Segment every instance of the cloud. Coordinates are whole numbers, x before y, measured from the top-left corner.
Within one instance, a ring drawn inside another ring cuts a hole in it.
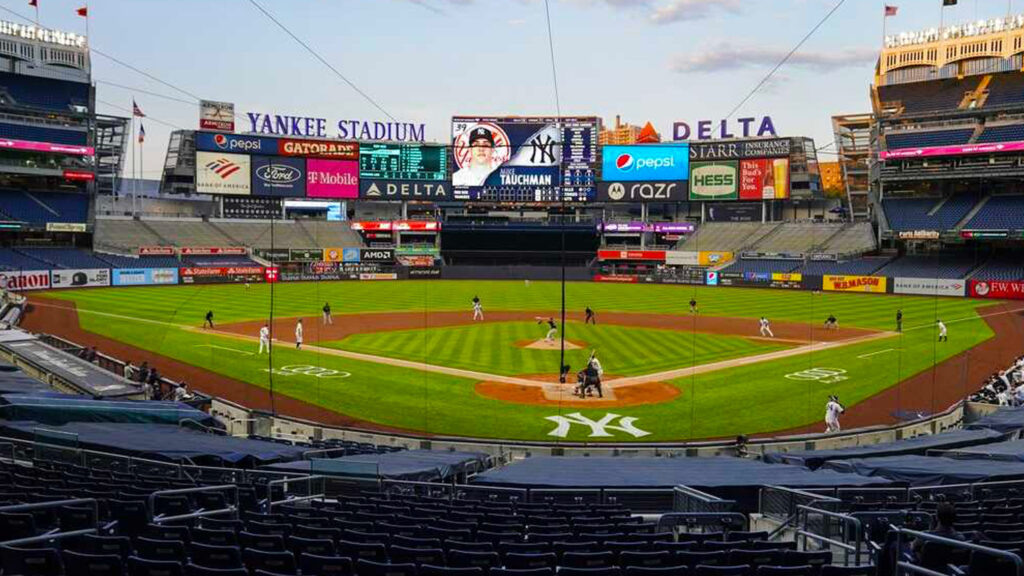
[[[507,21],[508,25],[513,26],[518,26],[523,25],[527,23],[527,19],[523,19],[519,18],[521,19],[511,19]]]
[[[434,4],[447,4],[461,6],[467,5],[473,2],[473,0],[403,0],[406,2],[416,5],[436,14],[442,14],[446,13],[444,9]]]
[[[739,12],[741,4],[740,0],[669,0],[668,2],[654,7],[653,11],[649,16],[650,23],[659,24],[666,24],[684,21],[700,20],[708,17],[716,10],[724,10],[735,14]],[[606,0],[610,3],[626,3],[628,0]],[[646,0],[637,0],[638,3]]]
[[[782,49],[755,47],[738,47],[727,44],[721,44],[711,49],[690,55],[673,57],[669,67],[676,72],[713,72],[774,65],[783,59],[788,51]],[[869,48],[849,48],[823,52],[799,52],[790,57],[785,66],[798,67],[824,71],[865,65],[874,61],[878,55],[877,49]]]

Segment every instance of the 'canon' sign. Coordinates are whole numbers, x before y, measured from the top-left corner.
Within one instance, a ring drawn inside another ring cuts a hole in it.
[[[42,290],[51,288],[49,271],[42,270],[40,271],[0,272],[0,288],[12,291]]]

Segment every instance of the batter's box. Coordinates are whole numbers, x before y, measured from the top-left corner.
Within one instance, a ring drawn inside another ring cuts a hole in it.
[[[602,386],[603,397],[596,396],[596,390],[593,395],[582,399],[579,395],[572,394],[576,384],[563,384],[553,383],[543,385],[544,397],[552,402],[594,402],[595,404],[601,402],[613,402],[617,400],[613,387]]]

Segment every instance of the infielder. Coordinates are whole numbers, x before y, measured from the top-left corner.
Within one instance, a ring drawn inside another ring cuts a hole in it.
[[[262,354],[265,347],[268,354],[270,351],[270,332],[269,328],[266,324],[259,330],[259,349],[258,354]]]
[[[208,325],[210,329],[214,329],[213,318],[215,317],[211,309],[206,314],[203,326],[204,328]]]
[[[937,320],[938,332],[938,342],[948,342],[947,328],[945,324],[941,320]]]
[[[473,313],[473,322],[478,320],[483,321],[484,319],[481,302],[478,296],[474,296],[472,301]]]
[[[546,321],[548,325],[549,329],[544,339],[544,340],[549,342],[553,341],[555,336],[557,332],[557,325],[552,318],[549,317]],[[543,318],[538,318],[538,324],[541,324],[545,322]]]
[[[826,433],[836,433],[841,431],[839,416],[845,412],[845,409],[843,405],[839,403],[838,395],[831,395],[826,406],[825,423],[826,421]]]
[[[697,301],[693,298],[691,298],[690,302],[689,300],[690,313],[693,314],[697,313],[697,305],[698,305]]]
[[[592,324],[596,325],[596,317],[594,312],[588,305],[585,309],[585,324]]]
[[[901,309],[898,309],[896,315],[896,329],[897,333],[901,333],[903,330],[903,314]]]
[[[295,333],[296,349],[301,349],[302,344],[303,340],[303,326],[301,318],[297,322],[295,329]]]
[[[762,316],[759,321],[760,325],[760,335],[763,337],[770,337],[774,338],[774,335],[770,327],[770,322],[766,317]]]
[[[328,302],[325,303],[322,309],[323,319],[324,324],[333,324],[333,321],[331,313],[331,308]]]

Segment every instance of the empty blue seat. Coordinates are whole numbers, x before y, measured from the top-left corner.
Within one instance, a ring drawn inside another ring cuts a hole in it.
[[[123,576],[124,570],[120,556],[111,554],[89,554],[76,552],[69,550],[64,550],[62,554],[66,574],[77,576]]]
[[[189,554],[192,564],[207,568],[224,569],[240,568],[243,566],[240,552],[237,547],[219,546],[213,546],[196,543],[192,543],[189,547]]]
[[[356,576],[416,576],[416,566],[413,564],[399,564],[381,563],[361,559],[356,562],[355,569]]]
[[[323,556],[306,553],[299,555],[299,566],[301,571],[304,575],[309,574],[317,576],[351,576],[353,573],[353,565],[350,558],[337,556]]]
[[[130,556],[127,560],[128,576],[182,576],[183,572],[183,566],[180,562],[168,561],[148,560],[134,556]]]
[[[285,573],[294,573],[297,567],[294,555],[290,552],[282,551],[269,551],[254,549],[245,549],[242,554],[243,562],[246,568],[251,571],[260,570],[265,570],[270,572]]]
[[[184,572],[185,576],[251,576],[245,568],[213,568],[191,564],[187,564],[184,568]]]
[[[57,550],[50,548],[31,549],[8,546],[0,546],[0,556],[2,560],[3,574],[13,574],[21,576],[57,576],[64,573],[63,566],[60,555]]]

